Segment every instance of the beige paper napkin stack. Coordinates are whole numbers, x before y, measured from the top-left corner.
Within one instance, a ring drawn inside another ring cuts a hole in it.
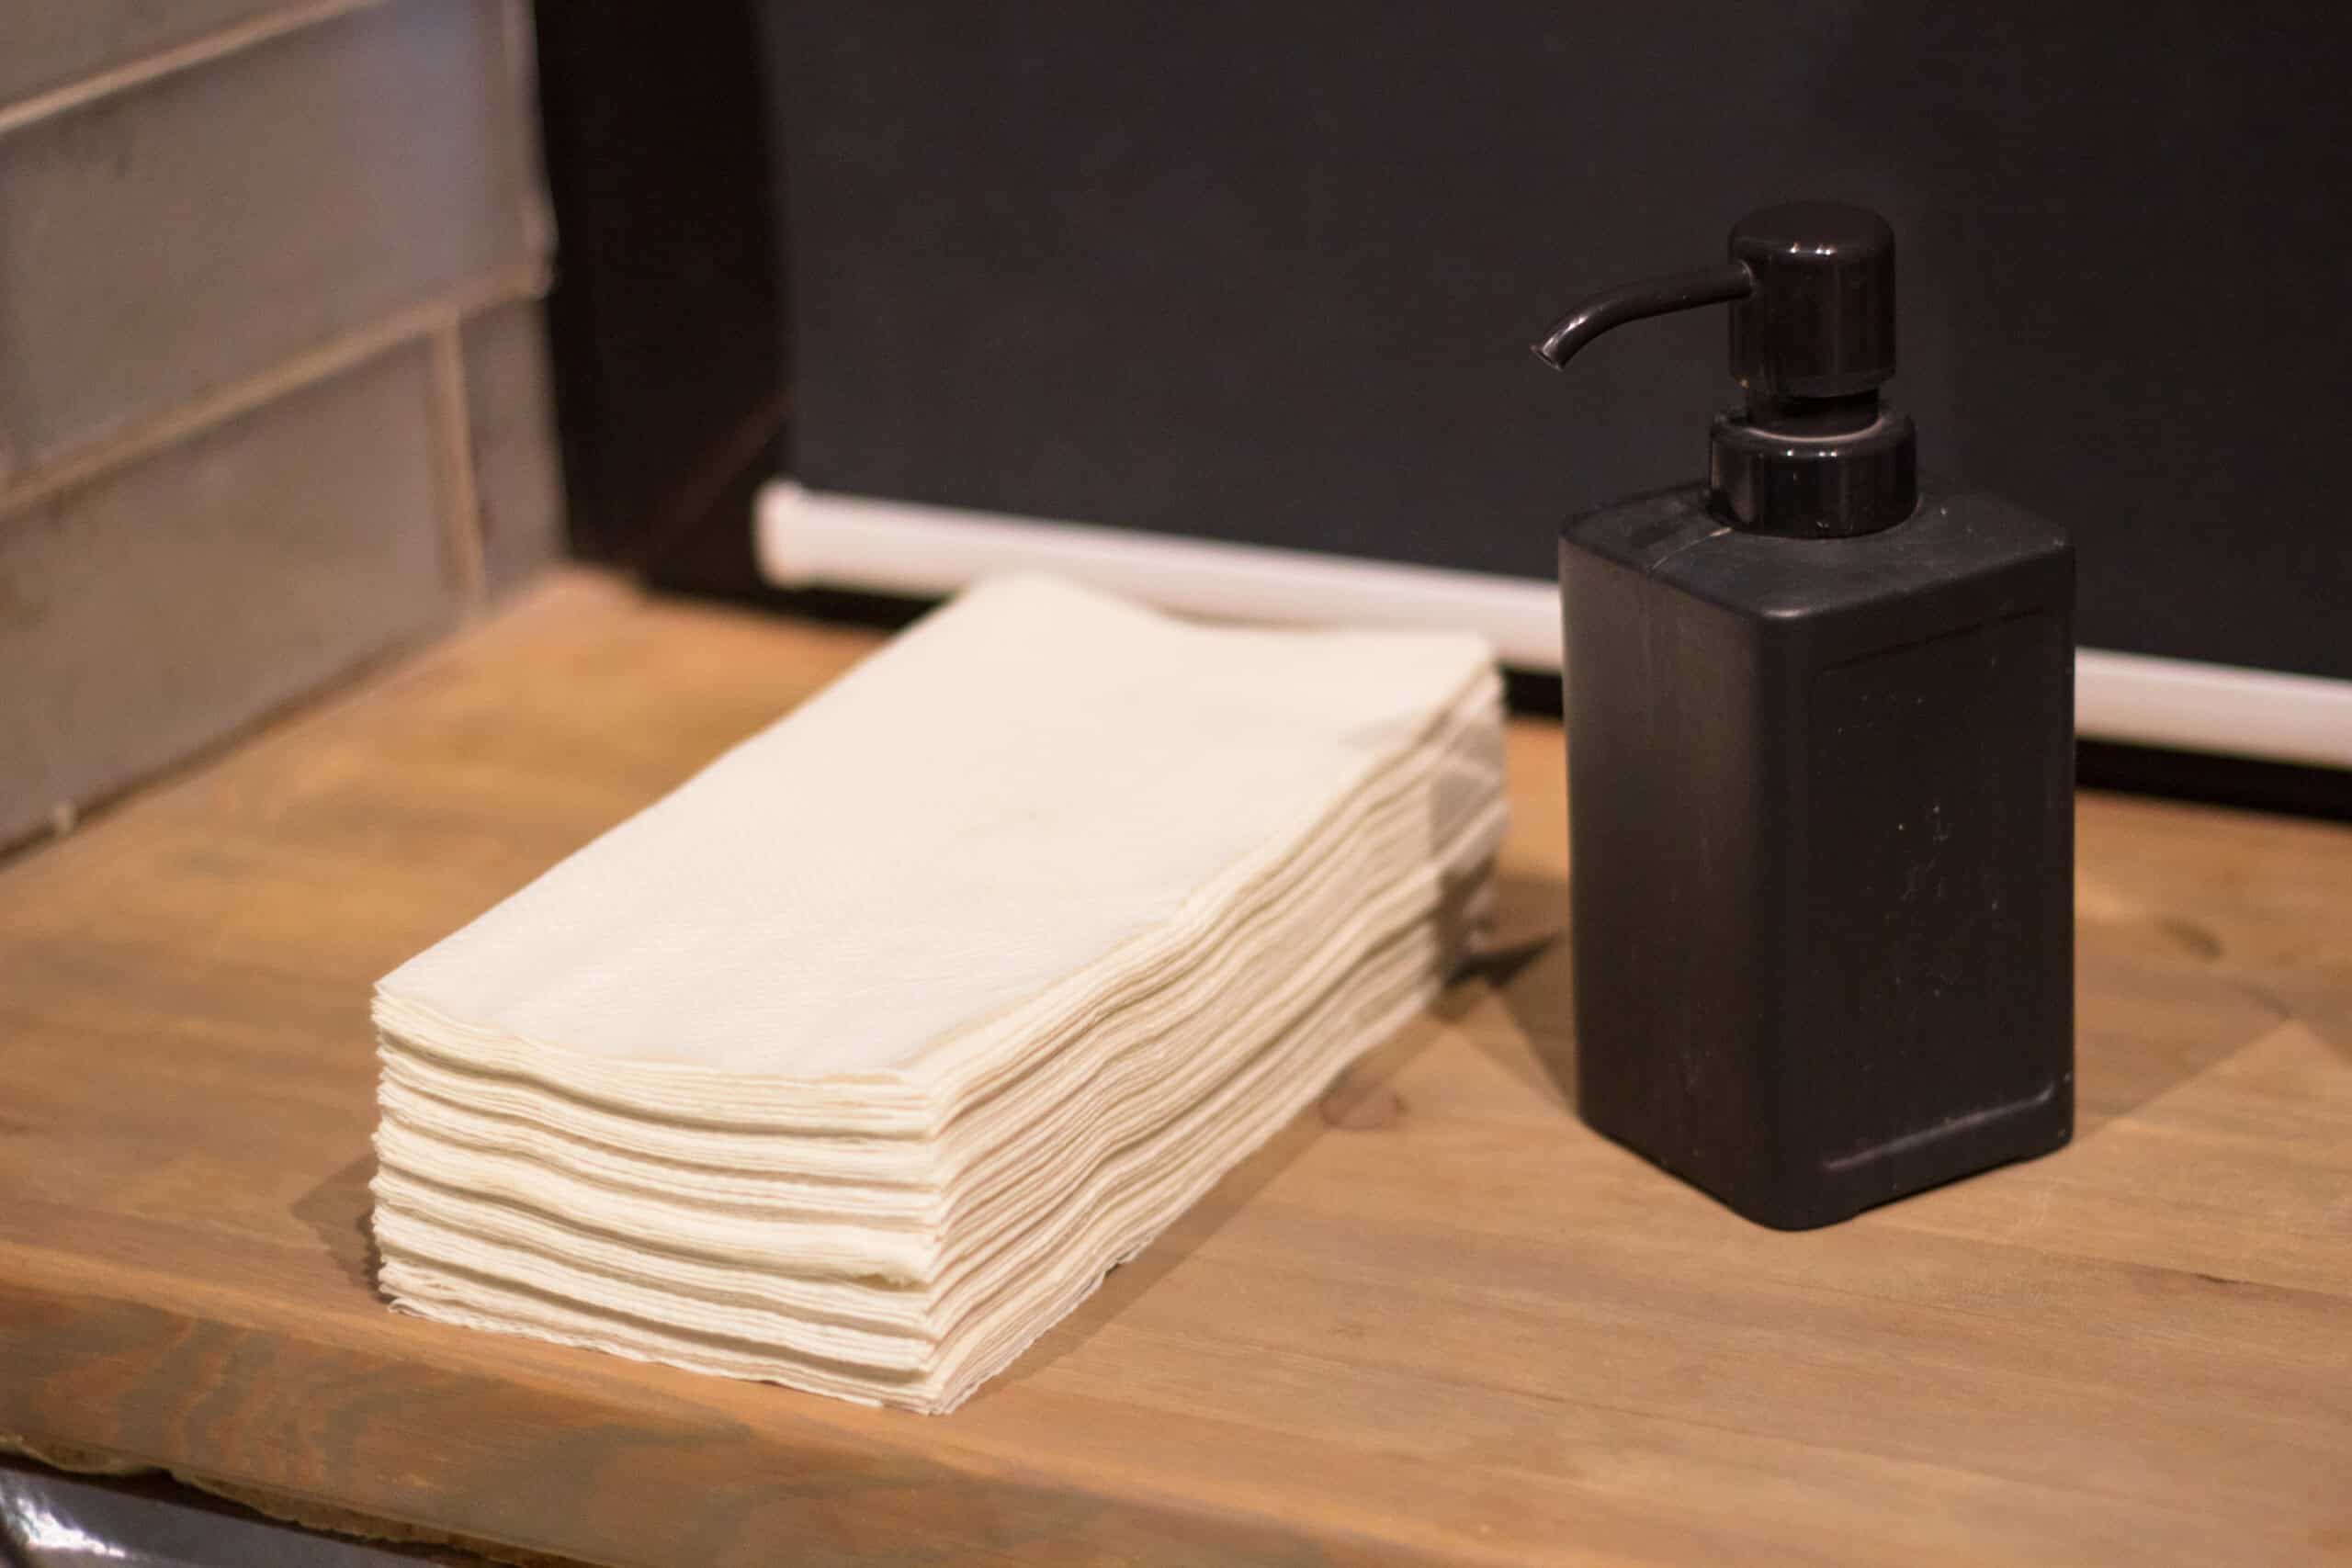
[[[391,1299],[421,1314],[878,1403],[941,1412],[957,1404],[1436,991],[1473,927],[1504,818],[1498,684],[1484,645],[1455,635],[1246,630],[1188,625],[1052,579],[990,581],[929,617],[817,698],[379,983],[375,1004],[382,1066],[375,1227]]]

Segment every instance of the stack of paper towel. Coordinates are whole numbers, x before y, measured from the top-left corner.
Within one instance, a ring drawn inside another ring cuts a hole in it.
[[[1451,634],[1252,631],[1187,625],[1057,581],[1015,577],[986,583],[927,619],[813,701],[380,982],[375,1002],[382,1064],[375,1226],[388,1293],[415,1313],[872,1402],[945,1411],[1014,1357],[1441,985],[1469,928],[1503,822],[1498,686],[1483,645]]]

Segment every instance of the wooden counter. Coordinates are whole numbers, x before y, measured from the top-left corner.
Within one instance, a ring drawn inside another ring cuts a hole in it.
[[[0,870],[0,1434],[542,1550],[633,1564],[1303,1560],[1431,1556],[1507,1562],[2287,1562],[2352,1560],[2352,829],[2094,795],[2079,806],[2080,1126],[2066,1150],[1803,1235],[1756,1228],[1584,1129],[1555,1084],[1569,1007],[1558,728],[1516,726],[1505,911],[1521,962],[1457,987],[1442,1008],[1359,1068],[958,1415],[919,1418],[398,1316],[373,1293],[367,1225],[374,1071],[366,1003],[371,980],[764,725],[859,656],[872,637],[667,602],[575,574],[468,636],[300,716]]]

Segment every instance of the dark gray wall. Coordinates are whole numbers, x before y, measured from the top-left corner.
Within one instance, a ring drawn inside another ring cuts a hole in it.
[[[2347,269],[2352,9],[2335,5],[1874,5],[1854,0],[1449,5],[892,5],[810,0],[772,15],[770,77],[781,111],[797,470],[814,486],[1545,577],[1559,519],[1619,495],[1699,477],[1708,412],[1729,400],[1719,313],[1640,324],[1552,376],[1524,346],[1580,290],[1716,258],[1728,223],[1749,206],[1813,194],[1878,206],[1901,235],[1903,371],[1892,392],[1919,420],[1929,473],[1996,489],[2070,525],[2083,548],[2082,639],[2101,646],[2352,677],[2352,540],[2330,477],[2352,409],[2339,299]]]

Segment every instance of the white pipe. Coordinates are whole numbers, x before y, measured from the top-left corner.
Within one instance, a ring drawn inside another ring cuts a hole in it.
[[[922,504],[811,491],[779,479],[763,487],[757,506],[757,554],[763,577],[775,585],[846,587],[925,598],[944,597],[989,572],[1024,569],[1060,574],[1181,613],[1244,621],[1473,629],[1485,634],[1507,664],[1556,671],[1562,660],[1558,599],[1549,588],[1525,579],[1009,516]]]
[[[1562,667],[1557,592],[1548,581],[1189,538],[817,491],[781,479],[763,486],[757,503],[756,545],[762,576],[780,588],[822,586],[941,598],[991,572],[1023,569],[1058,573],[1183,613],[1241,620],[1475,629],[1487,637],[1508,665],[1549,672]],[[2076,654],[2076,728],[2083,737],[2352,769],[2352,682],[2087,649]]]
[[[2077,732],[2095,739],[2233,754],[2335,768],[2352,768],[2352,682],[2084,648],[2075,655]]]

